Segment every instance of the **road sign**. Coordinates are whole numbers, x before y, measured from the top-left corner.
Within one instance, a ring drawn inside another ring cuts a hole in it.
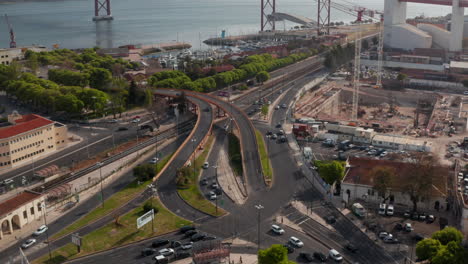
[[[154,208],[143,215],[141,217],[137,218],[137,227],[138,229],[145,225],[146,224],[153,220],[154,216]]]
[[[81,246],[81,238],[78,233],[73,234],[71,235],[72,241],[72,243],[78,246]]]

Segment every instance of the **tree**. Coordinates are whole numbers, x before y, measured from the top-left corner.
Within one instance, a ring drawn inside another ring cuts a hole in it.
[[[453,241],[457,243],[461,243],[463,239],[463,235],[460,231],[453,227],[447,227],[442,230],[435,232],[432,236],[432,238],[439,241],[442,245],[446,245],[451,242]]]
[[[445,182],[445,177],[447,174],[446,168],[441,166],[439,161],[436,156],[424,153],[420,153],[419,155],[415,155],[413,161],[408,164],[407,168],[403,171],[405,180],[402,190],[408,195],[413,203],[413,211],[417,211],[417,203],[423,199],[428,199],[435,185],[436,187],[439,180]]]
[[[262,116],[263,115],[266,119],[267,114],[268,116],[269,109],[269,105],[263,105],[261,109]]]
[[[92,69],[88,71],[89,77],[89,85],[93,88],[97,89],[102,90],[106,87],[111,80],[112,75],[110,71],[106,69],[102,68],[92,68]]]
[[[464,87],[468,87],[468,80],[463,80],[462,83],[464,86]]]
[[[33,52],[29,54],[31,55],[27,57],[26,66],[30,68],[33,73],[36,73],[39,66],[38,57],[36,53]]]
[[[146,89],[145,92],[145,99],[144,103],[145,107],[151,107],[153,103],[153,94],[151,90],[152,89]]]
[[[397,80],[401,81],[405,81],[403,80],[407,79],[408,76],[406,74],[400,73],[397,75]]]
[[[315,163],[318,168],[319,173],[322,178],[329,184],[331,185],[342,180],[344,176],[344,167],[342,163],[337,161],[326,162],[322,162],[318,161]]]
[[[258,83],[259,82],[263,84],[266,81],[270,79],[270,76],[268,72],[264,71],[261,71],[257,73],[255,77]]]
[[[443,246],[431,260],[431,264],[448,264],[446,263],[455,264],[464,264],[466,263],[466,259],[468,256],[467,250],[462,247],[461,244],[454,241],[453,241],[449,243],[445,247]]]
[[[283,245],[275,244],[271,246],[271,247],[264,250],[260,250],[258,253],[258,264],[294,264],[294,262],[288,260],[288,254],[287,250]]]
[[[143,206],[143,212],[145,213],[151,210],[152,209],[154,210],[154,214],[157,214],[159,212],[159,208],[153,204],[151,200],[147,201],[146,201]]]
[[[423,240],[418,242],[416,246],[416,254],[418,258],[418,259],[423,260],[432,259],[442,247],[441,242],[435,239],[425,239]]]
[[[127,105],[132,105],[136,104],[138,95],[137,90],[138,88],[135,82],[135,81],[132,80],[128,89]]]
[[[138,181],[144,182],[147,181],[151,179],[155,176],[155,166],[151,164],[144,164],[136,166],[133,170],[133,172],[134,176],[138,179]]]
[[[394,177],[395,177],[396,173],[394,168],[385,166],[379,166],[374,168],[369,172],[374,182],[373,189],[376,190],[381,197],[384,198],[384,203],[387,198],[386,199],[386,195],[388,191],[392,186]]]

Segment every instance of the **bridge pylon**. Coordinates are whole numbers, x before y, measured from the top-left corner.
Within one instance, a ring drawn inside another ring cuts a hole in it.
[[[94,13],[93,21],[109,20],[113,20],[113,18],[111,12],[110,0],[94,0],[95,4],[95,15]],[[104,14],[99,14],[101,13],[100,11],[102,10]]]
[[[270,30],[274,31],[275,29],[275,20],[271,18],[273,17],[272,14],[276,12],[276,0],[261,0],[261,32],[265,31],[266,30]]]
[[[318,11],[317,18],[317,33],[319,36],[323,34],[329,35],[330,33],[330,22],[331,4],[331,0],[317,0],[318,7],[317,10]]]

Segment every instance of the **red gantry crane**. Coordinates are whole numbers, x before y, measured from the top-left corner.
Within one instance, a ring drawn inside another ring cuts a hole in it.
[[[9,21],[7,14],[5,14],[5,19],[8,26],[10,37],[10,48],[16,48],[16,46],[15,35],[12,27]]]

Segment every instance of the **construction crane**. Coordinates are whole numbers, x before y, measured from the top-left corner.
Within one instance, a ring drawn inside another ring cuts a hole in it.
[[[352,3],[342,0],[345,4],[334,1],[330,2],[330,6],[335,9],[345,13],[356,17],[355,22],[359,24],[363,21],[363,18],[366,18],[375,21],[374,14],[376,13],[381,15],[379,35],[378,58],[377,77],[376,86],[379,87],[381,86],[382,71],[383,49],[383,12],[378,11],[370,10],[364,7],[356,6]],[[359,85],[360,73],[360,57],[362,45],[361,41],[362,35],[361,27],[360,24],[357,28],[355,39],[355,56],[354,60],[353,83],[353,95],[351,119],[357,121],[358,117],[359,93],[360,83]]]
[[[10,48],[16,48],[16,46],[15,35],[12,27],[9,21],[7,14],[5,14],[5,19],[9,30],[10,38]]]

